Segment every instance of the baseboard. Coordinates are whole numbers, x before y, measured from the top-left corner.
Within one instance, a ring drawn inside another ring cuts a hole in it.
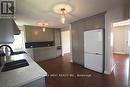
[[[66,53],[63,54],[62,52],[62,56],[66,55],[71,54],[71,52],[68,52]]]
[[[109,75],[112,73],[109,71],[104,71],[104,74]]]
[[[70,62],[73,63],[73,60],[71,58]]]
[[[110,75],[115,67],[116,65],[115,63],[111,69],[111,71],[104,71],[104,74]]]
[[[128,53],[119,52],[115,52],[112,54],[126,54]]]

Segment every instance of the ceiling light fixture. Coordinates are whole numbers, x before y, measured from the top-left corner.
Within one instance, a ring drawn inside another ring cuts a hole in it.
[[[42,31],[45,32],[46,30],[45,26],[44,28],[43,26]]]
[[[43,30],[44,33],[46,30],[47,25],[48,27],[48,23],[44,23],[43,26],[42,30]]]
[[[61,20],[64,25],[65,23],[65,19],[66,21],[65,14],[65,8],[61,8],[61,12],[62,12],[61,16]]]
[[[72,7],[70,5],[66,4],[59,4],[57,5],[53,8],[54,12],[60,15],[61,16],[61,20],[62,24],[65,24],[66,18],[66,14],[70,13],[72,11]]]
[[[48,27],[48,23],[44,23],[40,22],[36,24],[39,24],[37,25],[41,27],[43,32],[45,32],[47,27]]]

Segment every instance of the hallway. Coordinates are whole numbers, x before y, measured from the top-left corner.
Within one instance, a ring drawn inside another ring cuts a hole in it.
[[[128,81],[129,67],[129,56],[127,55],[118,54],[114,54],[113,57],[115,64],[116,64],[114,69],[113,72],[114,75],[117,83],[119,84],[117,84],[118,86],[116,87],[127,87]]]
[[[129,87],[127,86],[128,64],[128,56],[118,55],[114,55],[114,59],[116,63],[116,66],[114,70],[111,75],[106,75],[98,73],[95,72],[88,69],[85,69],[83,66],[73,63],[70,62],[71,58],[71,56],[70,55],[66,55],[63,57],[59,57],[51,60],[47,60],[45,61],[39,62],[39,65],[45,69],[48,73],[48,76],[46,78],[46,86],[49,87]]]

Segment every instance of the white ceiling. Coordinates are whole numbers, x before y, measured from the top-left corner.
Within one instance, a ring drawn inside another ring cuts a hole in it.
[[[74,10],[70,13],[74,15],[75,16],[70,15],[66,15],[67,20],[67,24],[68,24],[77,20],[83,18],[94,15],[98,13],[103,12],[112,7],[121,4],[123,0],[16,0],[16,23],[19,25],[37,25],[38,22],[46,22],[50,25],[48,26],[51,27],[60,28],[66,26],[61,23],[60,16],[57,14],[53,12],[53,7],[58,4],[61,3],[66,3],[71,5],[73,9]]]

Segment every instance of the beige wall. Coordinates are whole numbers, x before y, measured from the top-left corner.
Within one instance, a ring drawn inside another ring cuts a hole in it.
[[[73,62],[76,63],[83,65],[84,65],[84,31],[96,29],[105,29],[105,14],[103,13],[96,15],[82,19],[78,21],[72,23],[71,26],[72,41],[72,52]]]
[[[129,10],[130,0],[124,0],[124,10],[123,8],[124,12],[124,15],[123,13],[124,17],[124,20],[127,20],[128,19],[130,14],[129,13],[130,8]]]

